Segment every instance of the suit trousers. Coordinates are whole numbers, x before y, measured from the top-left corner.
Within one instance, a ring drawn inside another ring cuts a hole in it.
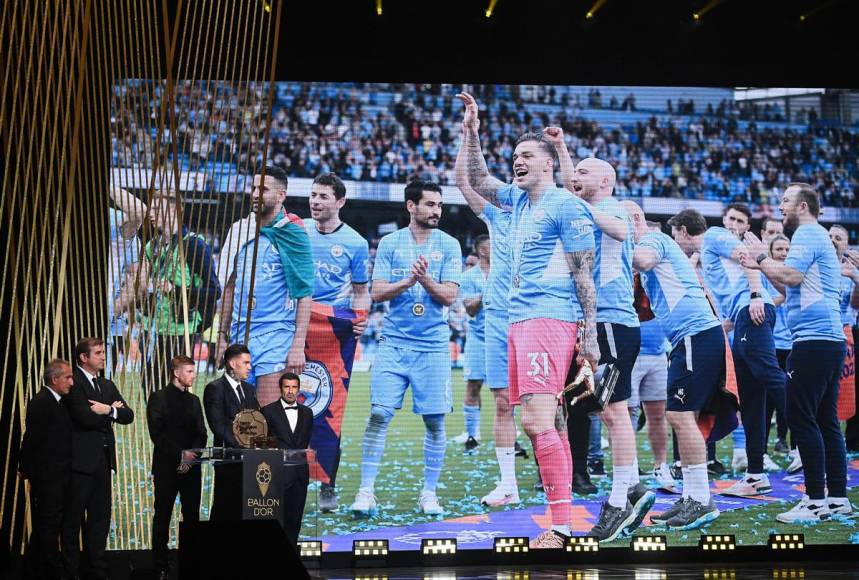
[[[159,469],[153,473],[154,493],[154,511],[152,531],[152,542],[154,561],[156,571],[167,570],[168,566],[168,547],[170,522],[176,497],[179,496],[181,501],[182,518],[184,522],[198,522],[201,499],[201,485],[202,479],[200,466],[195,466],[185,474],[178,474],[175,469]]]
[[[111,471],[108,456],[109,449],[105,447],[94,473],[73,472],[69,486],[63,523],[62,541],[67,573],[73,576],[102,578],[107,576],[107,565],[105,553],[111,517]],[[78,538],[82,527],[84,559],[82,564]]]
[[[30,499],[33,528],[27,552],[27,567],[39,578],[60,578],[63,574],[63,563],[61,559],[59,548],[59,541],[62,529],[62,519],[68,482],[67,478],[55,480],[31,480]]]
[[[308,482],[300,480],[294,480],[285,484],[283,499],[284,503],[283,518],[283,525],[286,535],[291,541],[293,545],[297,545],[300,531],[302,524],[307,492]]]

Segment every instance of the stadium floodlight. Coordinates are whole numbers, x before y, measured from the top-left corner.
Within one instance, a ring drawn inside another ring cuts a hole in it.
[[[497,554],[520,553],[525,553],[529,552],[529,539],[526,537],[496,537],[494,540],[494,550]]]
[[[769,534],[768,545],[771,550],[802,550],[805,546],[804,534],[800,533],[796,533],[792,534]]]
[[[634,552],[653,551],[666,551],[667,547],[667,538],[663,534],[658,536],[635,536],[631,541],[630,546]]]
[[[421,539],[421,551],[422,555],[427,556],[454,555],[457,551],[457,542],[456,538],[436,538],[432,539]]]
[[[387,557],[389,549],[389,544],[387,539],[380,539],[376,540],[353,540],[353,556],[357,558],[362,558],[383,559]]]
[[[704,551],[728,551],[736,549],[736,539],[734,535],[721,534],[713,535],[701,535],[699,539],[699,548]]]
[[[588,10],[585,15],[585,19],[593,19],[598,11],[609,1],[607,0],[596,0],[594,4]]]
[[[323,547],[321,541],[299,541],[298,545],[300,553],[300,557],[305,560],[310,559],[320,559]]]
[[[565,545],[565,550],[568,552],[599,552],[599,541],[597,537],[593,536],[572,536],[567,538]]]

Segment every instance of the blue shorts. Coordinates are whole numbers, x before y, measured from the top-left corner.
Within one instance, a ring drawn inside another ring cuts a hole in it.
[[[707,407],[720,385],[725,374],[725,339],[721,326],[716,326],[693,335],[684,337],[672,350],[669,357],[668,381],[666,411],[699,411]]]
[[[285,371],[287,356],[292,345],[294,337],[294,332],[281,329],[259,334],[253,334],[249,337],[248,346],[251,356],[251,373],[246,381],[255,386],[257,377]]]
[[[611,363],[615,365],[620,374],[609,402],[613,403],[628,400],[632,394],[632,371],[640,351],[641,341],[640,327],[631,327],[615,323],[597,322],[597,329],[598,344],[600,349],[600,366]]]
[[[508,367],[508,311],[494,310],[487,310],[485,314],[484,327],[485,377],[486,382],[490,389],[508,388],[509,384]]]
[[[417,351],[390,345],[383,342],[379,347],[372,366],[370,383],[371,397],[370,404],[397,409],[402,408],[405,393],[408,386],[412,387],[413,413],[422,415],[452,413],[451,364],[449,350],[428,352]]]
[[[485,348],[484,340],[469,336],[465,345],[463,375],[466,380],[483,381],[486,377]]]

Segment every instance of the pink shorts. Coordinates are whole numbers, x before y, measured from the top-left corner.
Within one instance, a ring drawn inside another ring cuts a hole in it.
[[[517,406],[520,402],[520,397],[526,394],[543,393],[557,395],[562,391],[573,359],[577,337],[577,324],[546,318],[537,318],[514,323],[509,326],[508,344],[510,403]]]

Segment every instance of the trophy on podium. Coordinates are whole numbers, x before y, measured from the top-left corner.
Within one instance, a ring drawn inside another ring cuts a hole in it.
[[[278,446],[268,438],[268,426],[265,417],[259,410],[243,409],[237,413],[234,419],[232,428],[234,436],[240,445],[244,448],[275,448]]]

